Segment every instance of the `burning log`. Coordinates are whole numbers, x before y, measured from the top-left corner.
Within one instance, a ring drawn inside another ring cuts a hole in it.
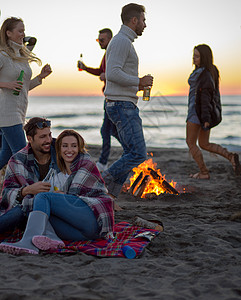
[[[133,194],[134,194],[134,191],[138,184],[142,178],[143,176],[143,172],[141,172],[133,183],[131,187],[129,188],[128,193]]]
[[[172,181],[172,182],[168,183],[162,175],[159,170],[156,169],[156,165],[152,159],[148,159],[141,164],[137,167],[132,169],[134,173],[130,180],[130,188],[128,189],[128,193],[142,198],[146,197],[151,199],[155,198],[162,193],[169,193],[178,195],[180,193],[175,189],[176,183]]]
[[[159,183],[162,179],[162,182],[161,183],[163,188],[166,192],[171,193],[178,195],[179,193],[176,189],[171,186],[166,180],[163,180],[163,179],[156,171],[151,168],[148,168],[148,169],[150,172],[150,174],[153,178],[154,179],[159,181]]]
[[[148,184],[149,179],[149,175],[146,175],[143,179],[139,186],[134,193],[134,196],[141,197],[145,189],[147,184]]]

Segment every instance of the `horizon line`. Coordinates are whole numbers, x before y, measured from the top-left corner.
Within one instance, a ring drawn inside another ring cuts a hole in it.
[[[50,93],[52,94],[42,94],[28,95],[31,97],[106,97],[102,94],[65,94],[54,94]],[[166,94],[166,95],[159,92],[158,93],[150,97],[183,97],[187,96],[188,98],[188,94]],[[240,94],[236,93],[222,93],[221,96],[241,96],[241,92]],[[139,98],[143,96],[138,96]]]

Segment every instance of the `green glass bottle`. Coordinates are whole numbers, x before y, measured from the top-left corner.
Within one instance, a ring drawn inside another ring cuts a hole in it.
[[[22,69],[19,76],[17,79],[17,81],[19,81],[23,82],[23,78],[24,72]],[[20,91],[15,91],[14,89],[13,94],[14,95],[19,95]]]

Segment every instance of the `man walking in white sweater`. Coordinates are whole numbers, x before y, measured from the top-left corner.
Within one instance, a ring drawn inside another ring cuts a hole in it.
[[[142,90],[147,86],[152,86],[153,82],[153,78],[150,74],[140,78],[138,76],[138,57],[133,45],[134,39],[141,35],[146,26],[145,21],[145,7],[141,5],[131,3],[122,8],[121,18],[123,23],[119,32],[111,41],[108,46],[106,56],[107,67],[106,68],[106,88],[104,92],[106,99],[106,111],[112,122],[116,125],[121,144],[124,150],[122,157],[113,164],[107,170],[102,173],[103,178],[110,194],[117,197],[121,190],[123,184],[127,178],[130,171],[141,163],[146,159],[146,148],[142,126],[142,121],[139,115],[139,110],[137,106],[138,98],[136,94],[138,90]]]

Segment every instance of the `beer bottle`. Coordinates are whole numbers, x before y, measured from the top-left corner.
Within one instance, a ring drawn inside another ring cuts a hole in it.
[[[78,70],[80,71],[84,70],[82,68],[83,59],[83,55],[81,52],[80,56],[80,60],[78,62]]]
[[[151,86],[146,86],[145,88],[144,86],[143,97],[143,101],[149,101],[150,99]],[[150,75],[149,73],[148,75]]]
[[[19,81],[23,82],[23,78],[24,72],[22,69],[19,76],[17,79],[17,81]],[[14,90],[13,93],[13,95],[19,95],[20,91],[18,91]]]
[[[143,101],[149,101],[150,99],[150,93],[151,87],[149,86],[145,87],[144,86],[143,97]]]

